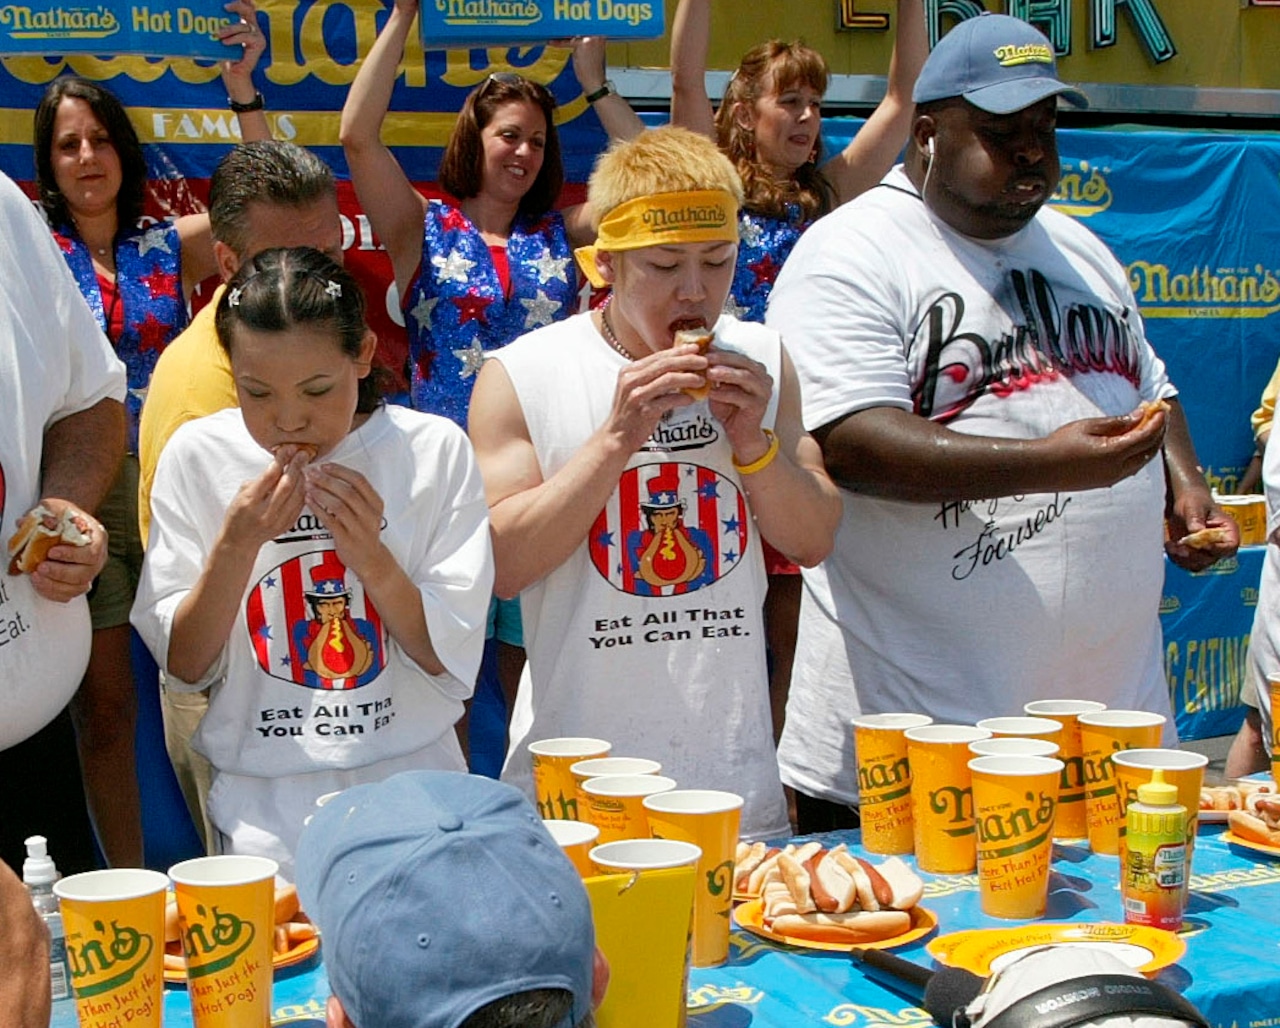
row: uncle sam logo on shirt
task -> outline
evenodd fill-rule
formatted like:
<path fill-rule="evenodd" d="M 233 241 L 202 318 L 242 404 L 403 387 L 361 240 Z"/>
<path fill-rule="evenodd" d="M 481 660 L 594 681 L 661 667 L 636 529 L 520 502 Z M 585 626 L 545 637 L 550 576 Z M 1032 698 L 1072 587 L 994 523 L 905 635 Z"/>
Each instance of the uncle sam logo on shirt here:
<path fill-rule="evenodd" d="M 668 462 L 635 466 L 624 472 L 613 495 L 594 523 L 588 537 L 590 558 L 597 571 L 619 591 L 637 596 L 673 596 L 692 592 L 717 581 L 737 567 L 748 545 L 749 520 L 745 499 L 733 481 L 712 470 L 692 463 Z"/>
<path fill-rule="evenodd" d="M 262 577 L 251 592 L 246 603 L 246 624 L 259 667 L 271 676 L 307 688 L 330 690 L 351 690 L 370 684 L 386 665 L 384 628 L 372 601 L 366 597 L 359 579 L 349 573 L 333 549 L 308 553 L 281 564 Z"/>

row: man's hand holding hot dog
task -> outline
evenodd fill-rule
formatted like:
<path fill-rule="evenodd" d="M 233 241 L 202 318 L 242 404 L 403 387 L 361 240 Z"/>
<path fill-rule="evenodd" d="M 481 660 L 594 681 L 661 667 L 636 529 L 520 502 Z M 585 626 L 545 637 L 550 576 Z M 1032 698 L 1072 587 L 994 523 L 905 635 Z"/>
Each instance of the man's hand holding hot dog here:
<path fill-rule="evenodd" d="M 31 573 L 31 583 L 37 593 L 47 599 L 64 603 L 88 591 L 107 560 L 107 532 L 97 519 L 82 511 L 69 500 L 56 497 L 44 497 L 38 506 L 60 518 L 67 514 L 86 542 L 75 544 L 65 541 L 56 542 Z"/>

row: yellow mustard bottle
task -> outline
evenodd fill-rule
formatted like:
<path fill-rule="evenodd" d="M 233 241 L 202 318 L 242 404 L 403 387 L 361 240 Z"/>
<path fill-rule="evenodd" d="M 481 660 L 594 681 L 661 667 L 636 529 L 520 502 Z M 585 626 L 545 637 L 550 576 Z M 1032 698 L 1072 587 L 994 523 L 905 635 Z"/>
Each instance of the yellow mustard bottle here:
<path fill-rule="evenodd" d="M 1177 788 L 1164 780 L 1163 770 L 1153 769 L 1151 781 L 1138 787 L 1136 801 L 1129 804 L 1126 813 L 1126 831 L 1121 886 L 1125 922 L 1176 931 L 1181 927 L 1187 895 L 1187 868 L 1186 853 L 1187 809 L 1177 802 Z"/>

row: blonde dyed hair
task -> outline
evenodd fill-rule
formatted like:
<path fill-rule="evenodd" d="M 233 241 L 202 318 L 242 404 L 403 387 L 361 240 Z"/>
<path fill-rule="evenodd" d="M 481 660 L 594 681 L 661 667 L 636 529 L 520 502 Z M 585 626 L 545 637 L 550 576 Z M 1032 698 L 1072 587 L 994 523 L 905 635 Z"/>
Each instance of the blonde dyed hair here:
<path fill-rule="evenodd" d="M 593 227 L 597 231 L 603 217 L 622 204 L 640 197 L 666 193 L 701 190 L 722 190 L 731 194 L 741 206 L 743 195 L 741 179 L 733 165 L 712 141 L 700 134 L 675 126 L 664 126 L 644 131 L 632 139 L 615 142 L 598 158 L 588 183 L 588 202 L 591 206 Z"/>

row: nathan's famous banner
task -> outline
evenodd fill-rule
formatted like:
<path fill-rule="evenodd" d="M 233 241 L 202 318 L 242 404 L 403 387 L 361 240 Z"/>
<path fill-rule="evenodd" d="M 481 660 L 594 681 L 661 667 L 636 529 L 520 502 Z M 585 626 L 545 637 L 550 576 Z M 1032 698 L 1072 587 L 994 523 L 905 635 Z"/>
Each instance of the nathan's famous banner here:
<path fill-rule="evenodd" d="M 220 0 L 189 0 L 175 7 L 166 0 L 96 2 L 78 4 L 64 0 L 21 0 L 17 2 L 0 2 L 0 54 L 92 53 L 106 51 L 117 54 L 221 58 L 225 50 L 217 32 L 232 23 Z"/>

